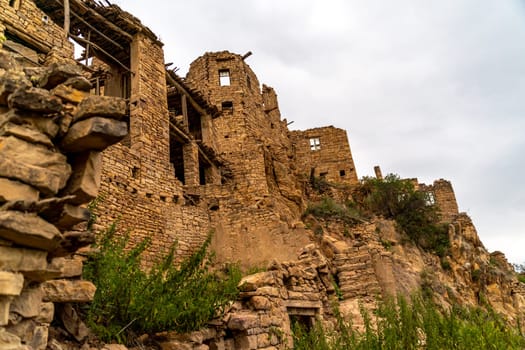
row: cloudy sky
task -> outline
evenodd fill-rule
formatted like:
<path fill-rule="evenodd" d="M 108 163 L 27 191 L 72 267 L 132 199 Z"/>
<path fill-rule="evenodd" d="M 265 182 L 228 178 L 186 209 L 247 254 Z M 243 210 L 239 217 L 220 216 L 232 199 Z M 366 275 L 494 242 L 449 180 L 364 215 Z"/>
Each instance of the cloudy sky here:
<path fill-rule="evenodd" d="M 207 51 L 227 50 L 241 54 L 252 51 L 253 55 L 247 61 L 263 83 L 274 87 L 278 93 L 282 116 L 293 122 L 291 128 L 303 129 L 326 125 L 333 125 L 347 130 L 359 177 L 373 174 L 373 165 L 380 165 L 384 174 L 395 173 L 403 177 L 417 177 L 421 182 L 430 183 L 439 178 L 452 180 L 460 208 L 471 216 L 487 249 L 503 251 L 511 262 L 525 262 L 525 185 L 520 181 L 525 165 L 525 0 L 459 0 L 422 1 L 414 0 L 383 1 L 375 0 L 195 0 L 182 2 L 169 0 L 110 0 L 138 17 L 159 36 L 165 45 L 165 59 L 180 68 L 179 73 L 185 75 L 191 61 Z"/>

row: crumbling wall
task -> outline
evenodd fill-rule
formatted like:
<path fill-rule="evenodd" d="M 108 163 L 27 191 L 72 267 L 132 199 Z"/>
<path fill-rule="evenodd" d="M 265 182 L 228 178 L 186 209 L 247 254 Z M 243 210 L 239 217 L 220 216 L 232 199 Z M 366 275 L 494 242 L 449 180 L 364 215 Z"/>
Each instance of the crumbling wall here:
<path fill-rule="evenodd" d="M 3 43 L 4 48 L 17 53 L 17 57 L 24 57 L 25 64 L 41 64 L 46 54 L 53 50 L 61 52 L 63 56 L 73 56 L 73 46 L 67 39 L 62 28 L 55 23 L 31 1 L 17 0 L 0 0 L 0 37 L 7 39 Z M 1 47 L 3 40 L 0 40 Z"/>
<path fill-rule="evenodd" d="M 178 242 L 177 255 L 181 258 L 190 254 L 203 243 L 211 229 L 207 209 L 186 200 L 182 184 L 175 176 L 175 170 L 170 162 L 169 129 L 168 110 L 163 50 L 159 43 L 146 36 L 138 34 L 133 39 L 132 46 L 131 67 L 133 72 L 130 103 L 130 133 L 129 146 L 121 143 L 114 146 L 104 152 L 103 165 L 103 178 L 101 186 L 100 199 L 96 210 L 100 218 L 98 228 L 105 228 L 118 218 L 120 230 L 131 230 L 132 241 L 138 242 L 147 237 L 151 237 L 153 242 L 146 259 L 146 263 L 154 259 L 157 254 L 165 252 L 173 243 Z M 198 170 L 196 176 L 198 181 Z"/>
<path fill-rule="evenodd" d="M 313 167 L 315 177 L 322 177 L 329 181 L 348 184 L 357 183 L 358 179 L 353 159 L 345 130 L 330 126 L 325 127 L 310 129 L 303 131 L 292 131 L 290 135 L 293 145 L 298 167 L 298 171 L 306 176 L 309 176 Z"/>
<path fill-rule="evenodd" d="M 439 179 L 434 181 L 432 185 L 419 184 L 419 189 L 427 192 L 430 194 L 431 198 L 435 203 L 438 206 L 442 221 L 447 222 L 451 222 L 459 213 L 459 211 L 454 191 L 451 182 L 443 179 Z"/>
<path fill-rule="evenodd" d="M 96 197 L 100 183 L 101 167 L 100 152 L 123 138 L 127 133 L 127 123 L 121 120 L 126 114 L 126 102 L 121 99 L 89 96 L 90 85 L 76 66 L 52 65 L 46 68 L 21 69 L 10 55 L 0 51 L 0 292 L 0 347 L 10 349 L 47 349 L 49 325 L 56 316 L 79 342 L 87 336 L 87 329 L 72 321 L 79 319 L 70 303 L 91 302 L 95 292 L 95 285 L 82 279 L 82 258 L 75 254 L 78 248 L 93 243 L 95 235 L 79 226 L 91 217 L 85 204 Z"/>

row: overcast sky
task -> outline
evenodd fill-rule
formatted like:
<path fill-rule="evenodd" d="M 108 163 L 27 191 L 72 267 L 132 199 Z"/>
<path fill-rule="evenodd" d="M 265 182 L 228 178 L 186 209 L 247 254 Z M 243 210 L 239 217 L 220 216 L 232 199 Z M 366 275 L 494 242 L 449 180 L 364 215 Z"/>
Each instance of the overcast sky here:
<path fill-rule="evenodd" d="M 432 1 L 406 0 L 391 1 L 383 0 L 195 0 L 182 2 L 170 0 L 110 0 L 133 14 L 156 33 L 165 45 L 165 60 L 180 68 L 179 74 L 185 75 L 191 61 L 207 51 L 227 50 L 241 54 L 252 51 L 253 55 L 246 60 L 262 82 L 277 89 L 282 116 L 293 122 L 291 128 L 304 129 L 327 125 L 346 128 L 359 177 L 373 174 L 373 165 L 380 165 L 384 174 L 395 173 L 403 177 L 415 177 L 428 184 L 441 177 L 453 182 L 460 209 L 471 215 L 486 249 L 503 251 L 511 262 L 525 262 L 525 185 L 520 181 L 525 165 L 525 0 L 446 0 Z"/>

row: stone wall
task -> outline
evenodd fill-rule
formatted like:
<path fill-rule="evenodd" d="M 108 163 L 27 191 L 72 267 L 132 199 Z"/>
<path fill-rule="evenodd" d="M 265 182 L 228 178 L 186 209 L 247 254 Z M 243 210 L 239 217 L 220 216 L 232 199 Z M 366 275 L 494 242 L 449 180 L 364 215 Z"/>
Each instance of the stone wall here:
<path fill-rule="evenodd" d="M 0 0 L 0 36 L 4 36 L 8 41 L 3 43 L 5 48 L 28 57 L 25 63 L 37 64 L 42 63 L 45 55 L 52 51 L 60 51 L 63 56 L 73 56 L 73 46 L 66 38 L 63 29 L 56 24 L 31 1 L 19 0 Z"/>
<path fill-rule="evenodd" d="M 103 178 L 101 186 L 100 199 L 96 210 L 100 217 L 98 228 L 108 227 L 114 220 L 119 219 L 119 226 L 122 231 L 131 230 L 132 241 L 137 242 L 147 237 L 151 237 L 153 243 L 145 262 L 151 261 L 160 253 L 166 252 L 171 245 L 178 241 L 177 253 L 180 258 L 187 256 L 203 243 L 211 229 L 207 208 L 193 205 L 191 201 L 186 201 L 182 183 L 175 176 L 175 170 L 170 161 L 169 129 L 165 71 L 162 45 L 146 36 L 137 33 L 132 42 L 131 68 L 134 73 L 132 80 L 130 104 L 130 136 L 129 145 L 118 144 L 104 152 L 103 165 Z"/>
<path fill-rule="evenodd" d="M 303 131 L 292 131 L 291 136 L 298 167 L 298 171 L 304 175 L 309 176 L 312 168 L 314 168 L 314 175 L 318 177 L 322 177 L 331 182 L 346 183 L 357 183 L 358 179 L 345 130 L 330 126 L 328 127 L 316 128 Z"/>
<path fill-rule="evenodd" d="M 63 66 L 54 64 L 46 68 L 21 68 L 10 54 L 0 51 L 0 349 L 47 349 L 49 325 L 56 318 L 73 328 L 67 330 L 79 341 L 87 337 L 87 329 L 69 321 L 79 318 L 71 304 L 91 301 L 95 292 L 95 285 L 82 279 L 82 258 L 75 254 L 78 248 L 94 242 L 94 235 L 81 227 L 91 216 L 85 204 L 97 196 L 101 173 L 101 151 L 125 137 L 128 129 L 127 123 L 121 120 L 126 114 L 126 100 L 89 95 L 90 84 L 75 65 Z"/>
<path fill-rule="evenodd" d="M 443 179 L 439 179 L 434 181 L 432 185 L 419 184 L 419 189 L 430 193 L 437 206 L 438 206 L 442 221 L 447 222 L 451 222 L 459 213 L 459 211 L 454 191 L 451 182 Z"/>

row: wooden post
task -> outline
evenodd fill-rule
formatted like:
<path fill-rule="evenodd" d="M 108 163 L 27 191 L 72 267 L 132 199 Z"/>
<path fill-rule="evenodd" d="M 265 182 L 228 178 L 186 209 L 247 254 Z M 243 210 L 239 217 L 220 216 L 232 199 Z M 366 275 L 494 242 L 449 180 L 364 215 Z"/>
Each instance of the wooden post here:
<path fill-rule="evenodd" d="M 92 30 L 88 31 L 87 38 L 88 43 L 86 44 L 85 51 L 85 65 L 88 66 L 89 64 L 89 57 L 90 45 L 91 35 L 91 31 Z"/>
<path fill-rule="evenodd" d="M 69 35 L 70 29 L 70 7 L 69 0 L 64 0 L 64 29 L 66 38 L 67 40 Z"/>
<path fill-rule="evenodd" d="M 189 121 L 187 105 L 187 99 L 185 94 L 182 94 L 182 102 L 181 100 L 182 108 L 182 112 L 184 120 L 184 123 L 186 130 L 184 131 L 189 132 Z"/>

